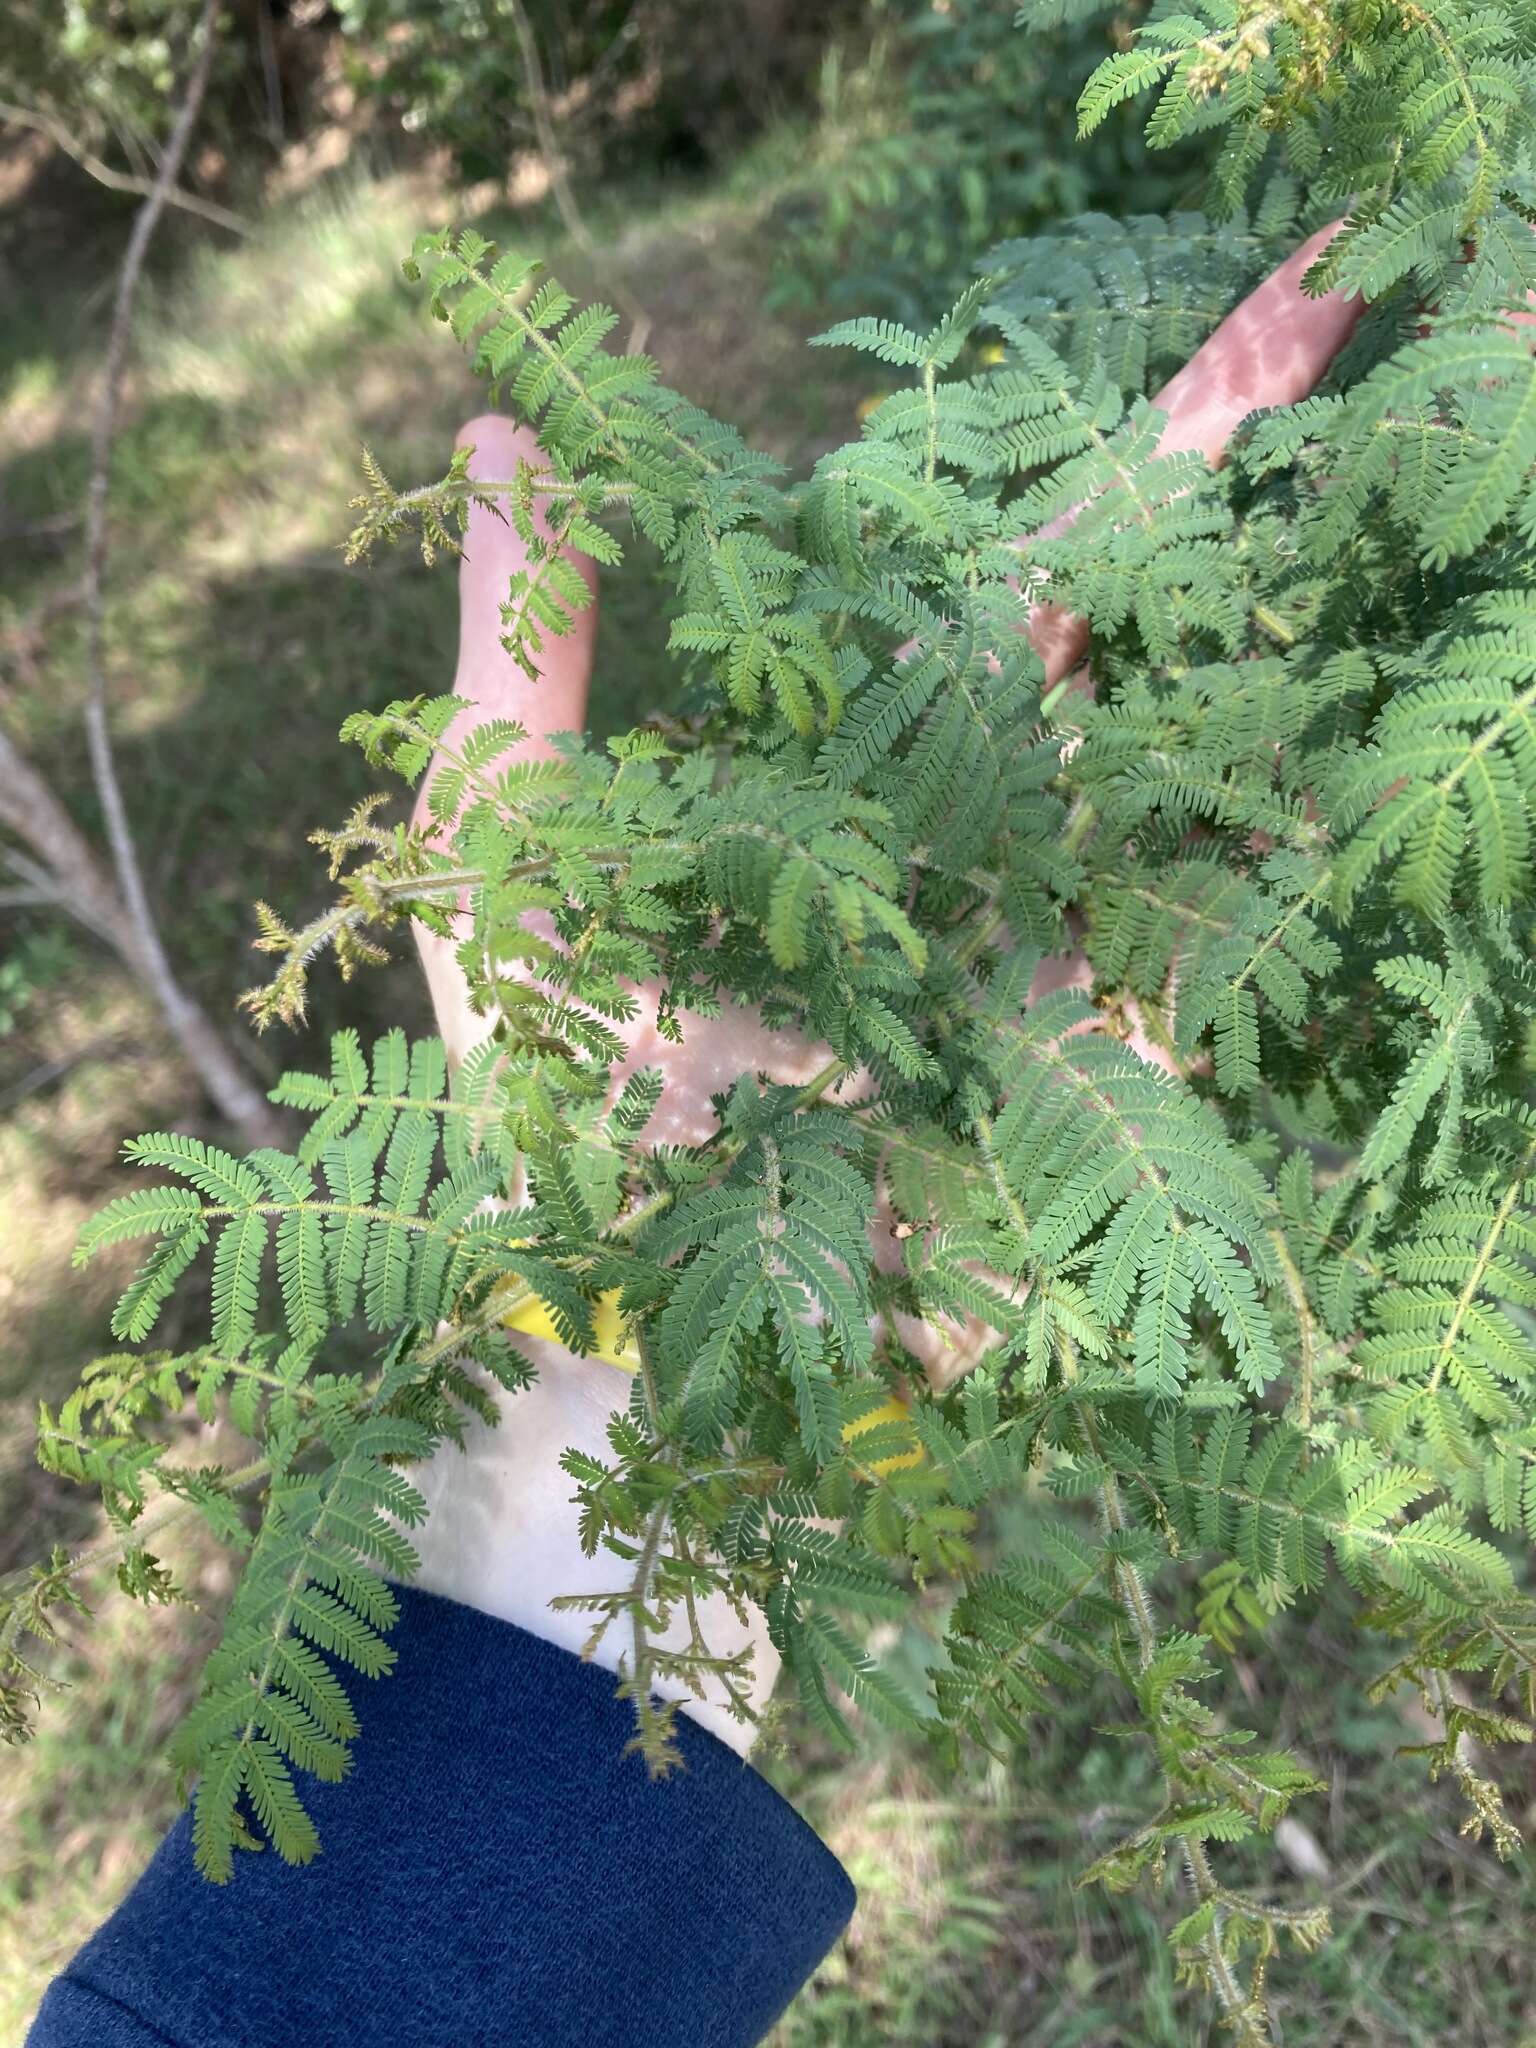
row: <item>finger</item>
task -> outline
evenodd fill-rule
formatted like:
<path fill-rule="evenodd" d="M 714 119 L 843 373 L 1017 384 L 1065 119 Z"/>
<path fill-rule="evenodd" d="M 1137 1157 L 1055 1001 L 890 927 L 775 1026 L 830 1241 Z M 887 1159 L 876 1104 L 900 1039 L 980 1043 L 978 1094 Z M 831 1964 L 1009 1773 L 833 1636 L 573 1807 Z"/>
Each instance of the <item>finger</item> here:
<path fill-rule="evenodd" d="M 1236 427 L 1254 410 L 1294 404 L 1311 392 L 1359 320 L 1363 301 L 1335 291 L 1314 299 L 1301 290 L 1302 277 L 1344 223 L 1335 221 L 1313 235 L 1229 313 L 1180 371 L 1153 396 L 1152 403 L 1168 420 L 1159 441 L 1160 453 L 1199 452 L 1218 464 Z M 1033 607 L 1027 631 L 1044 664 L 1047 690 L 1071 674 L 1085 658 L 1090 633 L 1085 622 L 1057 605 L 1043 604 Z M 1073 690 L 1092 691 L 1092 678 L 1085 669 L 1073 679 Z M 1046 530 L 1050 535 L 1065 529 L 1075 515 L 1068 515 Z"/>
<path fill-rule="evenodd" d="M 1045 692 L 1051 690 L 1066 677 L 1072 676 L 1071 690 L 1092 694 L 1093 684 L 1090 672 L 1084 667 L 1074 676 L 1086 657 L 1090 634 L 1087 622 L 1079 616 L 1058 605 L 1040 604 L 1031 608 L 1027 628 L 1028 637 L 1042 660 Z"/>
<path fill-rule="evenodd" d="M 1309 238 L 1226 317 L 1178 373 L 1153 397 L 1152 404 L 1168 416 L 1159 445 L 1161 453 L 1197 451 L 1218 464 L 1235 429 L 1254 410 L 1292 405 L 1310 393 L 1353 330 L 1364 301 L 1337 290 L 1312 298 L 1301 290 L 1303 276 L 1344 223 L 1336 220 Z"/>
<path fill-rule="evenodd" d="M 589 557 L 565 550 L 594 593 L 594 602 L 576 615 L 565 636 L 544 632 L 537 679 L 529 678 L 501 644 L 507 628 L 502 616 L 513 576 L 531 568 L 528 551 L 509 517 L 482 505 L 472 507 L 460 565 L 460 636 L 455 691 L 475 705 L 474 714 L 461 713 L 456 723 L 468 727 L 489 717 L 515 718 L 531 735 L 518 754 L 547 757 L 551 733 L 584 731 L 596 630 L 596 569 Z M 542 470 L 548 462 L 531 429 L 494 414 L 470 421 L 459 434 L 459 444 L 474 448 L 469 474 L 484 481 L 512 482 L 521 462 Z M 540 510 L 535 525 L 549 539 L 549 522 Z"/>
<path fill-rule="evenodd" d="M 528 551 L 509 518 L 488 506 L 472 506 L 459 570 L 460 630 L 454 693 L 468 701 L 443 735 L 450 747 L 489 718 L 509 718 L 523 726 L 530 737 L 505 758 L 550 756 L 549 734 L 583 730 L 596 630 L 596 601 L 577 617 L 568 636 L 545 635 L 538 677 L 530 678 L 503 648 L 503 611 L 513 576 L 530 567 Z M 416 926 L 415 932 L 440 1035 L 455 1063 L 492 1028 L 492 1019 L 474 1014 L 466 980 L 456 957 L 456 941 Z M 512 482 L 521 461 L 543 469 L 546 460 L 532 431 L 500 416 L 484 414 L 461 429 L 459 444 L 473 447 L 469 474 L 485 482 Z M 425 800 L 430 774 L 415 807 L 414 823 L 437 832 Z M 571 551 L 570 556 L 595 591 L 595 569 L 590 560 Z M 548 521 L 536 521 L 547 538 Z"/>

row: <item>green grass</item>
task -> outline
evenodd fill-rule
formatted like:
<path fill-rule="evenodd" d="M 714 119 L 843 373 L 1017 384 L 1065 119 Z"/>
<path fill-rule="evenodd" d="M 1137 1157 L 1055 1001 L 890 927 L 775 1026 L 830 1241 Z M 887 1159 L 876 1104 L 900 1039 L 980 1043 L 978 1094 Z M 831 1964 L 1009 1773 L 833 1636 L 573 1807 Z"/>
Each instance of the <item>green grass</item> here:
<path fill-rule="evenodd" d="M 1170 1866 L 1161 1899 L 1078 1888 L 1083 1867 L 1157 1810 L 1160 1786 L 1147 1744 L 1098 1732 L 1126 1717 L 1126 1698 L 1107 1682 L 1037 1718 L 1024 1755 L 940 1777 L 917 1751 L 864 1725 L 858 1761 L 828 1754 L 792 1719 L 773 1776 L 845 1861 L 862 1894 L 851 1936 L 780 2023 L 772 2048 L 1016 2048 L 1214 2048 L 1227 2037 L 1177 1980 L 1164 1932 L 1188 1905 L 1178 1869 Z M 1365 1690 L 1386 1659 L 1343 1600 L 1326 1598 L 1281 1620 L 1226 1693 L 1208 1695 L 1228 1724 L 1295 1747 L 1331 1789 L 1302 1803 L 1280 1845 L 1214 1850 L 1220 1874 L 1295 1908 L 1328 1902 L 1335 1936 L 1316 1957 L 1284 1949 L 1271 1965 L 1270 1995 L 1284 2048 L 1536 2048 L 1536 1872 L 1528 1859 L 1509 1866 L 1458 1834 L 1465 1814 L 1454 1786 L 1429 1784 L 1421 1763 L 1397 1752 L 1425 1735 L 1408 1692 L 1368 1706 Z M 1536 1822 L 1536 1759 L 1505 1751 L 1494 1765 L 1525 1828 Z M 938 1654 L 939 1607 L 887 1653 L 913 1679 Z M 989 1532 L 997 1550 L 1028 1552 L 1032 1517 L 1025 1503 Z"/>
<path fill-rule="evenodd" d="M 254 976 L 252 896 L 301 914 L 323 900 L 324 874 L 306 833 L 339 817 L 372 782 L 335 730 L 351 708 L 448 684 L 456 629 L 453 577 L 402 554 L 347 572 L 338 553 L 364 439 L 399 481 L 435 473 L 458 422 L 481 403 L 453 345 L 398 278 L 398 256 L 444 201 L 418 183 L 357 176 L 271 214 L 247 245 L 178 237 L 165 246 L 148 296 L 114 485 L 113 694 L 121 760 L 150 881 L 181 969 L 218 1015 Z M 1162 1935 L 1175 1899 L 1107 1901 L 1074 1888 L 1082 1866 L 1156 1801 L 1146 1752 L 1093 1734 L 1125 1709 L 1108 1693 L 1066 1703 L 1036 1727 L 1026 1756 L 945 1781 L 873 1728 L 857 1761 L 829 1753 L 790 1714 L 773 1772 L 853 1870 L 863 1900 L 852 1933 L 780 2027 L 777 2048 L 1176 2048 L 1213 2037 L 1175 1978 Z M 1283 1690 L 1222 1702 L 1232 1720 L 1299 1743 L 1334 1786 L 1303 1818 L 1326 1862 L 1338 1936 L 1318 1960 L 1278 1959 L 1273 1978 L 1286 2046 L 1536 2048 L 1533 1878 L 1459 1839 L 1457 1797 L 1391 1752 L 1417 1735 L 1407 1702 L 1359 1707 L 1376 1652 L 1327 1607 L 1281 1623 Z M 32 1403 L 60 1395 L 105 1337 L 112 1268 L 71 1274 L 68 1254 L 83 1216 L 120 1185 L 114 1155 L 125 1134 L 159 1124 L 212 1128 L 145 1001 L 92 941 L 29 913 L 9 918 L 0 992 L 0 1570 L 91 1527 L 83 1498 L 30 1466 Z M 196 1554 L 187 1562 L 202 1608 L 141 1614 L 97 1586 L 104 1621 L 63 1662 L 70 1685 L 30 1752 L 0 1755 L 0 2045 L 17 2044 L 41 1987 L 131 1880 L 176 1805 L 160 1752 L 227 1586 Z M 79 734 L 80 653 L 64 598 L 77 571 L 88 406 L 118 221 L 63 257 L 15 261 L 0 344 L 0 650 L 14 725 L 88 822 L 92 809 Z M 764 223 L 796 175 L 804 138 L 780 136 L 714 186 L 599 195 L 591 219 L 615 272 L 646 304 L 666 376 L 799 465 L 848 433 L 863 386 L 828 355 L 807 374 L 796 323 L 760 311 L 774 252 Z M 607 730 L 669 702 L 665 592 L 642 551 L 605 586 L 593 720 Z M 323 980 L 311 1029 L 258 1048 L 269 1069 L 309 1062 L 328 1031 L 426 1022 L 420 979 L 405 961 L 346 987 Z M 551 258 L 579 289 L 603 289 L 585 261 L 551 243 Z M 916 1683 L 932 1645 L 916 1628 L 894 1651 Z M 1295 1901 L 1317 1891 L 1281 1859 L 1270 1876 Z M 1536 1810 L 1529 1764 L 1512 1804 L 1528 1824 Z M 488 230 L 531 240 L 541 224 L 491 219 Z M 1027 1508 L 1007 1540 L 1028 1543 Z"/>
<path fill-rule="evenodd" d="M 211 1619 L 227 1593 L 226 1566 L 204 1546 L 178 1545 L 167 1557 L 203 1606 L 143 1611 L 101 1589 L 100 1620 L 57 1665 L 56 1674 L 69 1688 L 46 1712 L 34 1741 L 0 1765 L 0 2041 L 17 2048 L 42 1990 L 141 1869 L 180 1805 L 165 1745 L 195 1692 L 197 1666 L 216 1638 Z"/>

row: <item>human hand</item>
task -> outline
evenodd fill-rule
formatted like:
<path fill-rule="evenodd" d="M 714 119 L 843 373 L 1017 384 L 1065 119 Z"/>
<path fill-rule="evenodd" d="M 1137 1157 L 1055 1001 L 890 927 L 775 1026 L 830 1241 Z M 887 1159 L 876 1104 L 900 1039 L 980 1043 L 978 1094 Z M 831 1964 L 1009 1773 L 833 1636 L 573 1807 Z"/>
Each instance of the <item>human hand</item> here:
<path fill-rule="evenodd" d="M 612 1561 L 584 1555 L 560 1455 L 568 1446 L 603 1457 L 607 1419 L 626 1393 L 613 1363 L 574 1355 L 549 1337 L 523 1333 L 517 1340 L 541 1370 L 532 1386 L 515 1394 L 498 1393 L 501 1428 L 471 1424 L 464 1453 L 445 1446 L 419 1476 L 431 1514 L 417 1541 L 422 1557 L 420 1583 L 579 1651 L 589 1626 L 581 1612 L 551 1610 L 553 1596 L 611 1591 Z M 1358 303 L 1302 296 L 1299 280 L 1333 229 L 1314 237 L 1241 304 L 1153 402 L 1167 413 L 1163 451 L 1197 449 L 1216 462 L 1238 421 L 1258 407 L 1292 403 L 1310 390 L 1354 324 Z M 533 683 L 502 649 L 502 609 L 511 580 L 528 562 L 513 526 L 479 503 L 472 509 L 460 572 L 461 630 L 455 693 L 469 702 L 444 737 L 450 744 L 487 718 L 513 718 L 529 735 L 506 759 L 550 757 L 552 735 L 583 730 L 596 631 L 596 606 L 578 615 L 569 636 L 547 640 L 540 675 Z M 789 1031 L 769 1032 L 753 1009 L 685 1019 L 681 1045 L 658 1031 L 656 990 L 638 989 L 636 1015 L 619 1028 L 626 1050 L 613 1087 L 639 1066 L 660 1069 L 665 1086 L 647 1133 L 653 1142 L 697 1143 L 716 1128 L 709 1098 L 748 1072 L 800 1087 L 825 1070 L 829 1051 Z M 691 1715 L 743 1753 L 777 1674 L 777 1659 L 758 1616 L 745 1622 L 717 1595 L 698 1619 L 718 1655 L 750 1648 L 752 1678 L 734 1713 L 723 1698 L 700 1701 L 676 1689 Z M 490 1031 L 492 1020 L 474 1014 L 452 941 L 421 931 L 419 941 L 441 1034 L 455 1062 Z M 521 461 L 538 469 L 544 459 L 530 431 L 488 415 L 467 425 L 459 439 L 474 448 L 471 473 L 480 480 L 512 479 Z M 1051 687 L 1080 670 L 1088 639 L 1082 622 L 1044 603 L 1031 613 L 1029 629 Z M 948 1377 L 988 1341 L 982 1325 L 901 1328 L 903 1339 L 935 1377 Z M 1044 961 L 1032 993 L 1089 984 L 1091 970 L 1081 952 Z M 1129 1018 L 1130 1043 L 1143 1059 L 1168 1063 L 1140 1018 Z M 618 1670 L 625 1646 L 605 1635 L 592 1651 L 598 1662 Z M 888 1265 L 897 1259 L 886 1218 L 875 1223 L 875 1256 Z M 854 1100 L 860 1077 L 846 1076 L 839 1099 Z M 669 1635 L 680 1646 L 688 1627 L 680 1615 Z M 423 804 L 415 822 L 432 826 Z M 1085 672 L 1072 687 L 1092 689 Z"/>

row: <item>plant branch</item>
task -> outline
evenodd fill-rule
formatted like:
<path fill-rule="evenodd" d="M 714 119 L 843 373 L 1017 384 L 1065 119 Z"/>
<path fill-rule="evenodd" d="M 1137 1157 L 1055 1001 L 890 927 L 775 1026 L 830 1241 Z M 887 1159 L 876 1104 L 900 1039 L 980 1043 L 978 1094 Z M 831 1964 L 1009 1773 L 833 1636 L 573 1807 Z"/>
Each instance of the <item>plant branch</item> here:
<path fill-rule="evenodd" d="M 183 989 L 172 967 L 148 899 L 111 742 L 107 692 L 105 592 L 109 547 L 108 517 L 111 470 L 136 297 L 150 244 L 186 155 L 207 88 L 214 53 L 217 0 L 204 0 L 197 31 L 197 50 L 156 177 L 136 217 L 119 275 L 91 444 L 91 469 L 87 494 L 83 600 L 86 619 L 87 696 L 84 719 L 93 778 L 103 813 L 120 902 L 138 970 L 158 1001 L 175 1036 L 222 1114 L 253 1144 L 271 1143 L 278 1134 L 277 1123 L 260 1092 L 197 1002 Z"/>
<path fill-rule="evenodd" d="M 150 198 L 159 180 L 148 180 L 113 168 L 77 139 L 60 119 L 40 109 L 33 109 L 0 99 L 0 122 L 42 133 L 98 183 L 110 190 Z M 248 235 L 254 231 L 252 223 L 236 212 L 188 192 L 172 182 L 166 188 L 162 202 L 206 220 L 235 234 Z"/>
<path fill-rule="evenodd" d="M 550 187 L 562 221 L 570 237 L 590 260 L 597 262 L 600 256 L 576 197 L 568 162 L 560 143 L 549 98 L 537 38 L 521 0 L 508 0 L 508 9 L 519 47 L 536 137 L 550 177 Z M 629 352 L 642 354 L 652 324 L 649 312 L 620 285 L 613 285 L 613 294 L 630 320 Z"/>

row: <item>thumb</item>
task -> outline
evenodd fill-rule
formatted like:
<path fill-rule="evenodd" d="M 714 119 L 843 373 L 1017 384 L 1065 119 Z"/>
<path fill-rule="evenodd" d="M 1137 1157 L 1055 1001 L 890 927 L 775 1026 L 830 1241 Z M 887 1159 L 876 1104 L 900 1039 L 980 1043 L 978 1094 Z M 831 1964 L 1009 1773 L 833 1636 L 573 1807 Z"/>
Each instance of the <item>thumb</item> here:
<path fill-rule="evenodd" d="M 505 650 L 502 612 L 515 574 L 536 568 L 508 513 L 476 504 L 471 511 L 460 564 L 460 631 L 455 693 L 472 701 L 474 712 L 458 714 L 465 729 L 489 716 L 515 718 L 533 736 L 520 754 L 548 755 L 547 735 L 584 729 L 596 630 L 596 570 L 588 557 L 566 550 L 594 593 L 594 603 L 576 615 L 564 636 L 544 630 L 537 678 L 530 678 Z M 479 481 L 512 483 L 520 463 L 544 470 L 548 461 L 531 429 L 496 415 L 483 415 L 466 424 L 457 441 L 472 448 L 470 475 Z M 542 509 L 534 516 L 537 529 L 548 539 L 551 529 Z"/>

